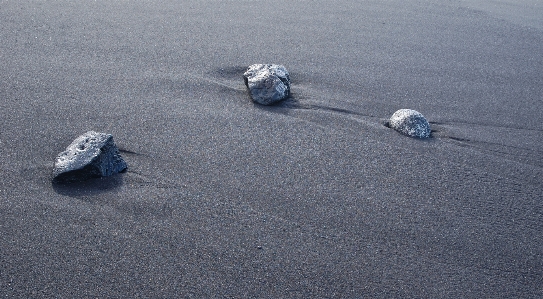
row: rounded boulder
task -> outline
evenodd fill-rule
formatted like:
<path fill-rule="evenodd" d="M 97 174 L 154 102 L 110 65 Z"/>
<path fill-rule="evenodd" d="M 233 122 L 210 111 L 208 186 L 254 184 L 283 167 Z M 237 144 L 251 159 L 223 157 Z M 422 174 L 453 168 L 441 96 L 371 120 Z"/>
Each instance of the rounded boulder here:
<path fill-rule="evenodd" d="M 249 91 L 251 97 L 254 102 L 264 105 L 270 105 L 287 98 L 290 94 L 290 78 L 288 72 L 284 66 L 275 64 L 252 64 L 243 75 L 245 83 Z"/>

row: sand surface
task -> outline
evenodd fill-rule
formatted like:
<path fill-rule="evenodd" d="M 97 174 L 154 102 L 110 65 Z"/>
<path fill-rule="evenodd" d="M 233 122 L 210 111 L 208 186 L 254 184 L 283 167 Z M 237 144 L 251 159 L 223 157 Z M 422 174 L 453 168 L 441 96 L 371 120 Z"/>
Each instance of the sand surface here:
<path fill-rule="evenodd" d="M 0 296 L 5 298 L 543 298 L 543 54 L 543 29 L 538 1 L 406 1 L 260 1 L 226 0 L 148 1 L 140 0 L 52 1 L 0 1 Z M 122 175 L 66 186 L 51 184 L 53 160 L 78 136 L 89 130 L 111 133 L 130 169 Z M 252 63 L 280 63 L 291 72 L 292 98 L 268 108 L 251 103 L 240 75 Z M 430 121 L 433 132 L 429 140 L 408 138 L 382 125 L 398 108 L 416 109 Z"/>

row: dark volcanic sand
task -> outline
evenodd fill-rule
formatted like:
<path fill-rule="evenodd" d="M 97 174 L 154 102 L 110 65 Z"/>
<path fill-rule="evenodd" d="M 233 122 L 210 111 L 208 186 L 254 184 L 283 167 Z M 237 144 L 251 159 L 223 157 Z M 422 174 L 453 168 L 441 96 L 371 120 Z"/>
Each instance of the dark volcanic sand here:
<path fill-rule="evenodd" d="M 473 7 L 469 1 L 202 1 L 12 1 L 0 2 L 0 298 L 153 298 L 543 298 L 543 112 L 543 25 L 532 17 L 542 10 L 540 2 L 518 0 L 498 9 L 493 1 Z M 111 133 L 129 166 L 128 172 L 109 178 L 64 187 L 50 184 L 54 158 L 79 135 L 90 130 Z M 278 106 L 265 107 L 252 104 L 243 84 L 242 73 L 252 63 L 278 63 L 286 66 L 292 78 L 292 97 Z M 427 141 L 406 137 L 382 125 L 401 107 L 419 111 L 432 123 L 433 137 Z"/>

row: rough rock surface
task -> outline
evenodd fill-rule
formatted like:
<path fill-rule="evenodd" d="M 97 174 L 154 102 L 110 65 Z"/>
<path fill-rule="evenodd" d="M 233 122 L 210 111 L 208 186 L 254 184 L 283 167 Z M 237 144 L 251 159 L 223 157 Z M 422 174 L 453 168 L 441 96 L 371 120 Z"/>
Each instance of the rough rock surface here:
<path fill-rule="evenodd" d="M 417 111 L 409 109 L 400 109 L 394 113 L 390 119 L 389 126 L 399 132 L 408 136 L 420 138 L 426 138 L 430 137 L 431 130 L 428 122 L 422 114 Z"/>
<path fill-rule="evenodd" d="M 53 171 L 53 182 L 63 182 L 80 181 L 92 178 L 109 176 L 124 171 L 127 167 L 126 163 L 119 154 L 119 151 L 114 142 L 112 134 L 98 133 L 93 131 L 89 131 L 75 139 L 67 148 L 66 150 L 58 155 L 56 159 Z"/>
<path fill-rule="evenodd" d="M 281 65 L 269 64 L 255 64 L 250 66 L 243 75 L 245 83 L 254 102 L 264 105 L 269 105 L 287 98 L 290 94 L 290 81 L 289 74 L 285 67 Z"/>

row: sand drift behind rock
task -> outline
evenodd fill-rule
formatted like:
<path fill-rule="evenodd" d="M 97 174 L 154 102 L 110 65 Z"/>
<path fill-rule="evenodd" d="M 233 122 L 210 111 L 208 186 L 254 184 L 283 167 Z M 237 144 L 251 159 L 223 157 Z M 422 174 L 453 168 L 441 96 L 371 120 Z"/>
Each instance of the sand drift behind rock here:
<path fill-rule="evenodd" d="M 66 150 L 58 155 L 56 159 L 53 171 L 53 181 L 57 183 L 63 183 L 75 181 L 83 181 L 91 178 L 106 177 L 124 171 L 127 167 L 126 163 L 119 154 L 119 151 L 114 142 L 112 134 L 98 133 L 93 131 L 89 131 L 75 139 L 67 148 Z"/>

